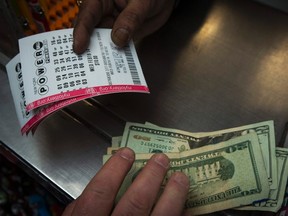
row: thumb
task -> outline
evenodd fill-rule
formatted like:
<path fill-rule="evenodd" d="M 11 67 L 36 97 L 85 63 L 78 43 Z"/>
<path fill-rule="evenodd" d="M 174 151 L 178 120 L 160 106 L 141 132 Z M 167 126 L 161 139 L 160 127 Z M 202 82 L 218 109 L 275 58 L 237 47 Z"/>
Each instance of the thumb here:
<path fill-rule="evenodd" d="M 112 40 L 117 46 L 122 47 L 126 45 L 131 39 L 134 35 L 137 30 L 141 27 L 145 20 L 148 16 L 150 7 L 150 2 L 149 0 L 143 1 L 135 0 L 131 0 L 124 9 L 119 15 L 114 24 L 111 34 Z"/>
<path fill-rule="evenodd" d="M 110 13 L 113 9 L 114 6 L 113 1 L 109 0 L 85 0 L 81 5 L 78 17 L 77 18 L 75 27 L 73 33 L 73 48 L 75 53 L 80 54 L 84 52 L 87 48 L 89 44 L 90 38 L 91 35 L 95 27 L 96 26 L 100 23 L 103 16 Z"/>

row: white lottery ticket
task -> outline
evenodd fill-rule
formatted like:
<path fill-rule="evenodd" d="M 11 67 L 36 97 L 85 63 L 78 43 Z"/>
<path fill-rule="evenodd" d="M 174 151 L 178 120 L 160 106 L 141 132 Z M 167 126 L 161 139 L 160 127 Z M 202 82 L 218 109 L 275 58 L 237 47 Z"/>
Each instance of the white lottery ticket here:
<path fill-rule="evenodd" d="M 22 67 L 20 60 L 20 56 L 18 53 L 6 66 L 6 68 L 13 98 L 17 116 L 19 123 L 21 127 L 21 134 L 29 133 L 31 129 L 37 125 L 46 117 L 50 114 L 66 106 L 89 97 L 87 96 L 81 96 L 52 103 L 34 110 L 28 111 L 26 109 L 26 94 L 24 90 L 23 74 Z"/>
<path fill-rule="evenodd" d="M 88 97 L 119 92 L 136 92 L 149 93 L 149 91 L 132 41 L 129 45 L 121 49 L 115 46 L 110 37 L 111 29 L 95 29 L 90 40 L 90 45 L 86 52 L 81 55 L 77 55 L 73 52 L 72 45 L 72 37 L 73 29 L 64 29 L 55 31 L 47 32 L 19 39 L 20 58 L 22 66 L 26 106 L 27 111 L 52 103 L 62 100 L 70 99 L 76 97 Z"/>
<path fill-rule="evenodd" d="M 11 90 L 13 98 L 17 116 L 19 122 L 22 128 L 25 124 L 27 122 L 31 119 L 31 113 L 27 111 L 26 110 L 26 105 L 24 87 L 23 77 L 19 54 L 18 53 L 6 66 L 6 68 L 9 80 Z"/>

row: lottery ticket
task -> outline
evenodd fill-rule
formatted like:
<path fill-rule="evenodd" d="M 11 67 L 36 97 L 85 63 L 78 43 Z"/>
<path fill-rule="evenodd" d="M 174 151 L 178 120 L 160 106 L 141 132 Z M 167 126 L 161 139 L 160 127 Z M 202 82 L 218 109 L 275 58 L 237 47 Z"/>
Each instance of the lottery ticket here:
<path fill-rule="evenodd" d="M 85 95 L 52 103 L 35 109 L 27 112 L 26 105 L 26 94 L 24 90 L 23 73 L 22 69 L 22 65 L 20 61 L 20 56 L 18 53 L 6 66 L 11 91 L 14 102 L 16 113 L 19 123 L 21 127 L 21 133 L 23 134 L 28 133 L 37 125 L 49 115 L 62 108 L 78 101 L 85 99 L 90 96 Z"/>
<path fill-rule="evenodd" d="M 110 39 L 110 29 L 96 29 L 91 39 L 91 43 L 86 52 L 82 55 L 76 55 L 72 49 L 72 29 L 65 29 L 27 37 L 19 40 L 19 47 L 20 53 L 13 58 L 6 66 L 8 77 L 17 115 L 21 128 L 21 134 L 29 133 L 45 118 L 56 111 L 71 104 L 87 98 L 105 94 L 127 92 L 131 92 L 150 93 L 148 89 L 133 43 L 122 49 L 117 48 Z"/>
<path fill-rule="evenodd" d="M 19 40 L 20 59 L 22 66 L 24 87 L 27 111 L 55 102 L 85 95 L 90 97 L 105 94 L 124 92 L 136 92 L 149 93 L 149 91 L 137 55 L 133 42 L 121 49 L 114 45 L 110 38 L 111 29 L 95 29 L 92 35 L 88 49 L 81 55 L 76 55 L 73 51 L 73 29 L 64 29 L 62 30 L 52 31 L 26 37 Z"/>

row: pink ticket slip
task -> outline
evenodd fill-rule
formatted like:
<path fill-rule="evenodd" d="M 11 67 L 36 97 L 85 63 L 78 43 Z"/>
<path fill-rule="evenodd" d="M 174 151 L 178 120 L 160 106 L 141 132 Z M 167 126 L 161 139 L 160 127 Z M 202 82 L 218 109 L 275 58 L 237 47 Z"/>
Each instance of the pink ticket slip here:
<path fill-rule="evenodd" d="M 95 29 L 92 35 L 88 49 L 81 55 L 76 55 L 73 51 L 72 47 L 73 39 L 72 37 L 73 29 L 63 29 L 39 34 L 19 39 L 20 59 L 22 66 L 22 72 L 26 104 L 26 110 L 30 111 L 48 104 L 77 97 L 89 97 L 111 93 L 132 92 L 149 93 L 149 92 L 133 42 L 130 42 L 129 45 L 121 49 L 115 46 L 110 37 L 111 29 Z"/>

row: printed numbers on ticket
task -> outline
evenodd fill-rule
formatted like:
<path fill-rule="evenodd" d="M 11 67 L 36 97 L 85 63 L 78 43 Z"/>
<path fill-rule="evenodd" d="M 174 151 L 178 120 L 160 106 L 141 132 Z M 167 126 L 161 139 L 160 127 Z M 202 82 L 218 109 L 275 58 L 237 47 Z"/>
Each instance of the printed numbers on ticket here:
<path fill-rule="evenodd" d="M 132 42 L 121 50 L 112 43 L 110 35 L 111 29 L 95 29 L 91 38 L 89 47 L 85 53 L 81 55 L 76 55 L 73 51 L 72 47 L 73 41 L 72 34 L 74 29 L 64 29 L 55 31 L 47 32 L 23 38 L 19 40 L 20 57 L 22 65 L 24 88 L 27 106 L 28 111 L 47 104 L 58 101 L 80 96 L 89 95 L 90 97 L 105 94 L 120 92 L 142 92 L 147 93 L 149 92 L 136 52 L 135 48 Z"/>
<path fill-rule="evenodd" d="M 11 92 L 13 97 L 15 108 L 18 120 L 21 127 L 21 134 L 28 133 L 32 130 L 45 118 L 52 113 L 64 107 L 79 101 L 87 98 L 87 96 L 81 96 L 63 100 L 46 105 L 30 111 L 27 111 L 26 106 L 26 94 L 24 90 L 23 74 L 22 67 L 20 60 L 20 56 L 18 53 L 6 66 L 6 68 L 10 85 Z"/>

